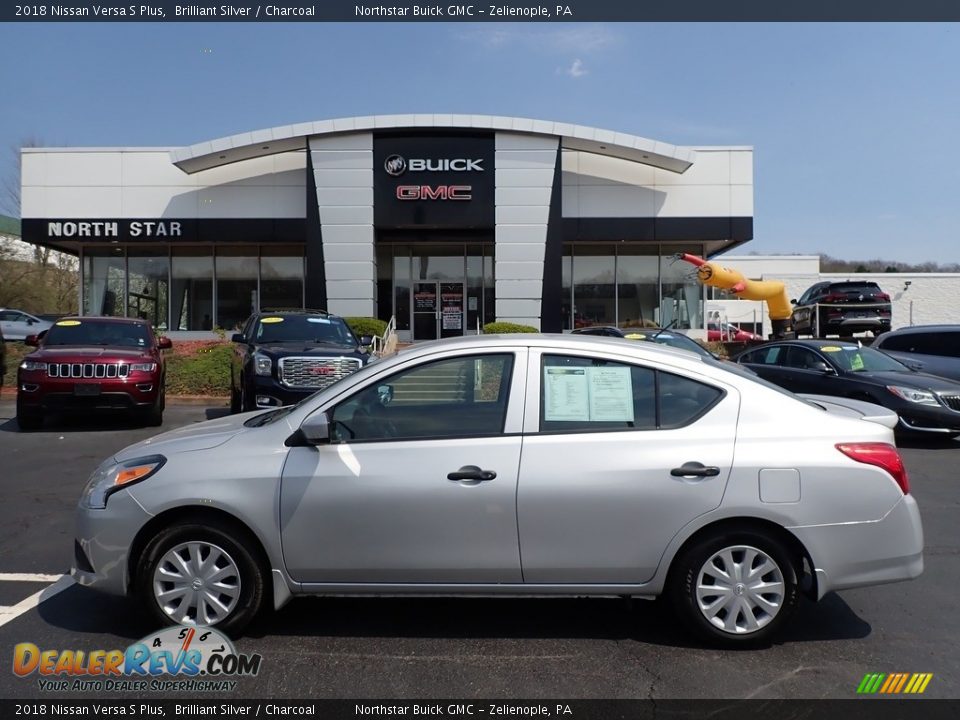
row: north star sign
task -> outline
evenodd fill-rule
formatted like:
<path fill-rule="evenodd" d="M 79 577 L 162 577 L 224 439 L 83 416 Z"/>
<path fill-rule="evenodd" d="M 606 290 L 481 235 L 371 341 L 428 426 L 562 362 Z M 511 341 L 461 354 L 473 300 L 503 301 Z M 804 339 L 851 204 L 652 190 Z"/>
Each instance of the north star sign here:
<path fill-rule="evenodd" d="M 56 237 L 70 238 L 75 237 L 119 237 L 120 221 L 52 221 L 47 223 L 47 236 L 51 238 Z M 124 236 L 135 237 L 180 237 L 182 233 L 181 223 L 177 221 L 125 221 Z"/>

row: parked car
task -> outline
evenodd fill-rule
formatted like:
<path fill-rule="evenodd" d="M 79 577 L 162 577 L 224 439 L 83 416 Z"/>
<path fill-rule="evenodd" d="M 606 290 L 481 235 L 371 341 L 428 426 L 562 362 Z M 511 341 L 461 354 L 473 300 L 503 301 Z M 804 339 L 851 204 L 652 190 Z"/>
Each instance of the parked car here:
<path fill-rule="evenodd" d="M 760 377 L 796 393 L 806 393 L 853 398 L 884 406 L 897 413 L 900 418 L 899 430 L 910 432 L 951 436 L 960 434 L 960 383 L 914 370 L 879 351 L 853 343 L 825 340 L 801 340 L 770 343 L 747 351 L 737 356 L 736 361 L 757 373 Z"/>
<path fill-rule="evenodd" d="M 591 326 L 573 330 L 571 334 L 578 334 L 595 336 L 624 338 L 630 340 L 645 341 L 690 351 L 705 357 L 716 358 L 711 352 L 693 339 L 677 331 L 661 328 L 601 326 Z"/>
<path fill-rule="evenodd" d="M 755 341 L 763 339 L 760 335 L 744 330 L 733 324 L 729 323 L 708 323 L 707 330 L 707 340 L 714 342 L 730 341 L 740 342 Z"/>
<path fill-rule="evenodd" d="M 133 413 L 150 425 L 161 426 L 165 404 L 165 364 L 161 351 L 173 345 L 168 338 L 155 336 L 149 324 L 141 320 L 107 317 L 84 317 L 61 319 L 41 335 L 26 337 L 26 344 L 38 348 L 24 358 L 18 369 L 16 410 L 18 423 L 22 431 L 41 428 L 45 413 L 63 410 L 99 411 L 103 410 Z"/>
<path fill-rule="evenodd" d="M 960 325 L 926 325 L 900 328 L 884 334 L 871 345 L 914 369 L 954 380 L 960 382 Z"/>
<path fill-rule="evenodd" d="M 357 338 L 343 318 L 321 311 L 301 310 L 273 311 L 265 310 L 251 316 L 244 325 L 241 332 L 233 335 L 232 340 L 236 345 L 231 367 L 231 410 L 235 413 L 296 403 L 313 393 L 326 387 L 370 362 L 371 356 L 366 347 L 373 341 L 370 337 Z"/>
<path fill-rule="evenodd" d="M 0 309 L 0 327 L 6 340 L 23 340 L 30 335 L 38 334 L 50 328 L 53 323 L 30 314 L 19 310 L 6 308 L 8 309 Z"/>
<path fill-rule="evenodd" d="M 832 413 L 708 358 L 649 343 L 586 336 L 529 334 L 461 337 L 417 346 L 369 365 L 297 404 L 183 427 L 121 450 L 93 471 L 78 507 L 73 577 L 83 586 L 139 599 L 154 622 L 210 625 L 235 634 L 263 607 L 278 607 L 300 594 L 559 595 L 667 597 L 685 624 L 710 642 L 738 646 L 768 642 L 787 623 L 803 592 L 816 599 L 831 591 L 915 578 L 923 569 L 921 519 L 889 427 Z"/>
<path fill-rule="evenodd" d="M 891 308 L 889 295 L 881 290 L 877 283 L 869 281 L 848 281 L 839 282 L 821 282 L 812 286 L 797 300 L 790 301 L 795 305 L 792 315 L 793 331 L 798 335 L 812 335 L 818 337 L 833 335 L 850 335 L 854 333 L 870 331 L 875 337 L 891 329 Z"/>

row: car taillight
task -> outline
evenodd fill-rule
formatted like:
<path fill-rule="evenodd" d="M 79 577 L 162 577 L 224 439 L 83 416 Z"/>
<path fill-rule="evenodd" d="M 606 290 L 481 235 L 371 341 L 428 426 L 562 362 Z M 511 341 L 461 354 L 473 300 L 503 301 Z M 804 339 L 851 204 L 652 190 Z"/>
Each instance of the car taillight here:
<path fill-rule="evenodd" d="M 910 492 L 908 475 L 898 450 L 893 446 L 886 443 L 868 442 L 866 443 L 841 443 L 834 446 L 842 453 L 856 461 L 878 467 L 889 473 L 897 483 L 905 495 Z"/>
<path fill-rule="evenodd" d="M 890 300 L 890 296 L 886 293 L 881 292 L 875 294 L 874 297 L 877 300 L 884 301 L 888 301 Z"/>
<path fill-rule="evenodd" d="M 821 302 L 836 302 L 846 300 L 847 298 L 846 294 L 834 293 L 830 293 L 823 298 Z"/>

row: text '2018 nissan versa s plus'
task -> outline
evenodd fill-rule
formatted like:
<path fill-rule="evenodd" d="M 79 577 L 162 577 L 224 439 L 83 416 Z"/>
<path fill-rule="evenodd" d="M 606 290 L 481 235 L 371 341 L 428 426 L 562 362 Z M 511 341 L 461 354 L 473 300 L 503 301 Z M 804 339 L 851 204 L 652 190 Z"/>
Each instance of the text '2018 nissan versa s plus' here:
<path fill-rule="evenodd" d="M 669 597 L 685 624 L 709 641 L 733 645 L 764 643 L 786 623 L 803 592 L 815 600 L 834 590 L 912 579 L 923 571 L 923 537 L 919 512 L 889 426 L 834 414 L 711 358 L 647 343 L 568 335 L 488 335 L 414 346 L 349 375 L 296 405 L 247 413 L 184 427 L 128 447 L 103 462 L 92 474 L 79 502 L 73 576 L 80 584 L 116 594 L 137 596 L 156 622 L 210 625 L 235 634 L 265 606 L 279 607 L 299 594 L 557 595 Z"/>

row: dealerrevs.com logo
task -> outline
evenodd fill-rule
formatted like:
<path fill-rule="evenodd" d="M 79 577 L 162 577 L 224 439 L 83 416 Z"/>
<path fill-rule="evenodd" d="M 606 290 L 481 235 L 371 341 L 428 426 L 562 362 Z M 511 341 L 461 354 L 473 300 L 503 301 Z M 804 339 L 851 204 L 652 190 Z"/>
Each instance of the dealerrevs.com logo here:
<path fill-rule="evenodd" d="M 238 654 L 229 638 L 213 628 L 177 626 L 165 629 L 150 635 L 122 650 L 42 650 L 32 642 L 19 643 L 14 647 L 13 673 L 23 679 L 37 674 L 39 691 L 85 691 L 224 692 L 236 689 L 238 677 L 258 675 L 262 658 L 260 654 Z"/>

